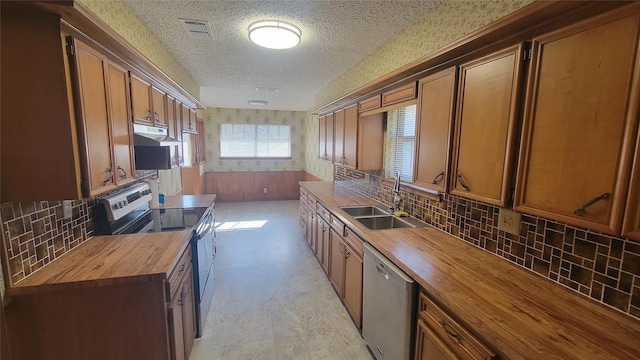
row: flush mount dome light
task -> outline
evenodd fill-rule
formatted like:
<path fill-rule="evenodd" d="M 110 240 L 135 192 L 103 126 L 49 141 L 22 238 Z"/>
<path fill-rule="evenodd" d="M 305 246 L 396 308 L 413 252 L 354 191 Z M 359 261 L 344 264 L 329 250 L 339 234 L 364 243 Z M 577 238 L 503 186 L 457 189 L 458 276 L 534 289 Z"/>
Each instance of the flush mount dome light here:
<path fill-rule="evenodd" d="M 259 21 L 252 24 L 248 28 L 250 40 L 260 46 L 272 49 L 286 49 L 294 47 L 300 43 L 300 38 L 301 34 L 300 29 L 293 25 L 285 22 L 269 20 L 271 21 Z"/>

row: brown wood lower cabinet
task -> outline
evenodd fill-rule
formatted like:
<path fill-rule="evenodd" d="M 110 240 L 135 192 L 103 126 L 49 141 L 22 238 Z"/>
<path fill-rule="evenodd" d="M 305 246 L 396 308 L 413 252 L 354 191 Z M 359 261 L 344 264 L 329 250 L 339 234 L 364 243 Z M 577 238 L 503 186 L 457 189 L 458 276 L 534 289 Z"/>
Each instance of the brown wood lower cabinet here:
<path fill-rule="evenodd" d="M 419 305 L 417 318 L 416 337 L 415 360 L 487 360 L 496 358 L 496 354 L 492 351 L 468 331 L 458 322 L 452 318 L 440 307 L 430 299 L 423 290 L 419 296 Z"/>
<path fill-rule="evenodd" d="M 117 360 L 126 359 L 162 359 L 171 360 L 188 359 L 195 337 L 195 307 L 190 247 L 186 247 L 168 277 L 157 273 L 119 279 L 103 286 L 98 283 L 93 285 L 78 283 L 76 287 L 63 284 L 59 287 L 46 285 L 29 293 L 13 296 L 13 301 L 6 309 L 6 314 L 11 350 L 14 359 L 50 359 L 54 360 L 83 359 Z"/>
<path fill-rule="evenodd" d="M 329 270 L 329 255 L 328 251 L 329 247 L 329 226 L 326 220 L 319 216 L 317 217 L 316 232 L 316 256 L 321 264 L 326 274 Z"/>

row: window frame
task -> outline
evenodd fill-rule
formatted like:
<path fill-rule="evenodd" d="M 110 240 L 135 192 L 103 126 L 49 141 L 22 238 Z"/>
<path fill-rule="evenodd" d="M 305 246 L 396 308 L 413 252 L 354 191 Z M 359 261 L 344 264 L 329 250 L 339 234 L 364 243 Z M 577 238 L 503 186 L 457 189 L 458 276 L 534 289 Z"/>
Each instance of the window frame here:
<path fill-rule="evenodd" d="M 222 160 L 292 160 L 292 146 L 291 125 L 287 124 L 270 124 L 248 123 L 224 123 L 220 124 L 219 133 L 219 141 L 220 139 L 219 148 L 219 159 Z M 253 142 L 253 149 L 256 156 L 223 156 L 223 143 L 228 139 L 223 139 L 223 133 L 222 126 L 235 126 L 240 125 L 246 128 L 248 126 L 252 126 L 254 135 Z M 286 127 L 288 132 L 288 156 L 258 156 L 258 147 L 261 140 L 258 137 L 258 126 L 277 126 L 279 132 L 281 127 Z M 270 142 L 268 138 L 267 143 Z"/>

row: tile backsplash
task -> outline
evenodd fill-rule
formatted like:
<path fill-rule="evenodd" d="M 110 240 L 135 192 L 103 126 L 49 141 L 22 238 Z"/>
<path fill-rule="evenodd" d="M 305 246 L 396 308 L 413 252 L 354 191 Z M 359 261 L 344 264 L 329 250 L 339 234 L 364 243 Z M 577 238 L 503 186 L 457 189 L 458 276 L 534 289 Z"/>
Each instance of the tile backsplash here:
<path fill-rule="evenodd" d="M 9 281 L 7 285 L 13 285 L 73 249 L 93 236 L 93 218 L 92 207 L 101 198 L 108 196 L 129 186 L 127 185 L 115 190 L 90 199 L 76 200 L 72 202 L 72 217 L 64 220 L 62 201 L 42 201 L 0 204 L 0 215 L 5 257 L 7 267 L 4 279 Z M 158 174 L 155 170 L 147 171 L 136 171 L 136 178 L 138 182 L 156 178 Z"/>
<path fill-rule="evenodd" d="M 640 242 L 629 239 L 609 236 L 539 217 L 523 214 L 520 235 L 514 235 L 498 230 L 499 207 L 492 205 L 452 195 L 445 195 L 442 202 L 413 190 L 409 192 L 400 189 L 405 208 L 410 215 L 426 222 L 437 228 L 562 285 L 570 288 L 583 295 L 610 306 L 640 320 Z M 393 198 L 392 187 L 382 182 L 379 173 L 361 172 L 334 164 L 334 181 L 362 194 L 389 205 Z"/>

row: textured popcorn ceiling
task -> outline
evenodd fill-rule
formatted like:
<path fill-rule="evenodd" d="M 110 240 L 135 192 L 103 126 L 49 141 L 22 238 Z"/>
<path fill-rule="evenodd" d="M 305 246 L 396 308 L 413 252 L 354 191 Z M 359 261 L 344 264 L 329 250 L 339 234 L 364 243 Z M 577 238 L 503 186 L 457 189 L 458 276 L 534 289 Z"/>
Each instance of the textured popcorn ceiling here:
<path fill-rule="evenodd" d="M 204 1 L 170 1 L 126 0 L 129 5 L 142 21 L 159 39 L 200 85 L 200 99 L 207 107 L 250 108 L 246 101 L 255 99 L 268 100 L 269 106 L 260 108 L 284 110 L 309 110 L 313 105 L 315 94 L 332 81 L 408 27 L 417 22 L 438 5 L 442 0 L 353 0 L 244 1 L 240 0 Z M 298 26 L 302 32 L 301 44 L 289 50 L 272 50 L 259 47 L 249 41 L 247 27 L 257 20 L 282 19 Z M 178 20 L 180 18 L 208 21 L 213 33 L 214 40 L 202 40 L 190 38 Z M 277 92 L 256 91 L 256 87 L 279 88 Z"/>

